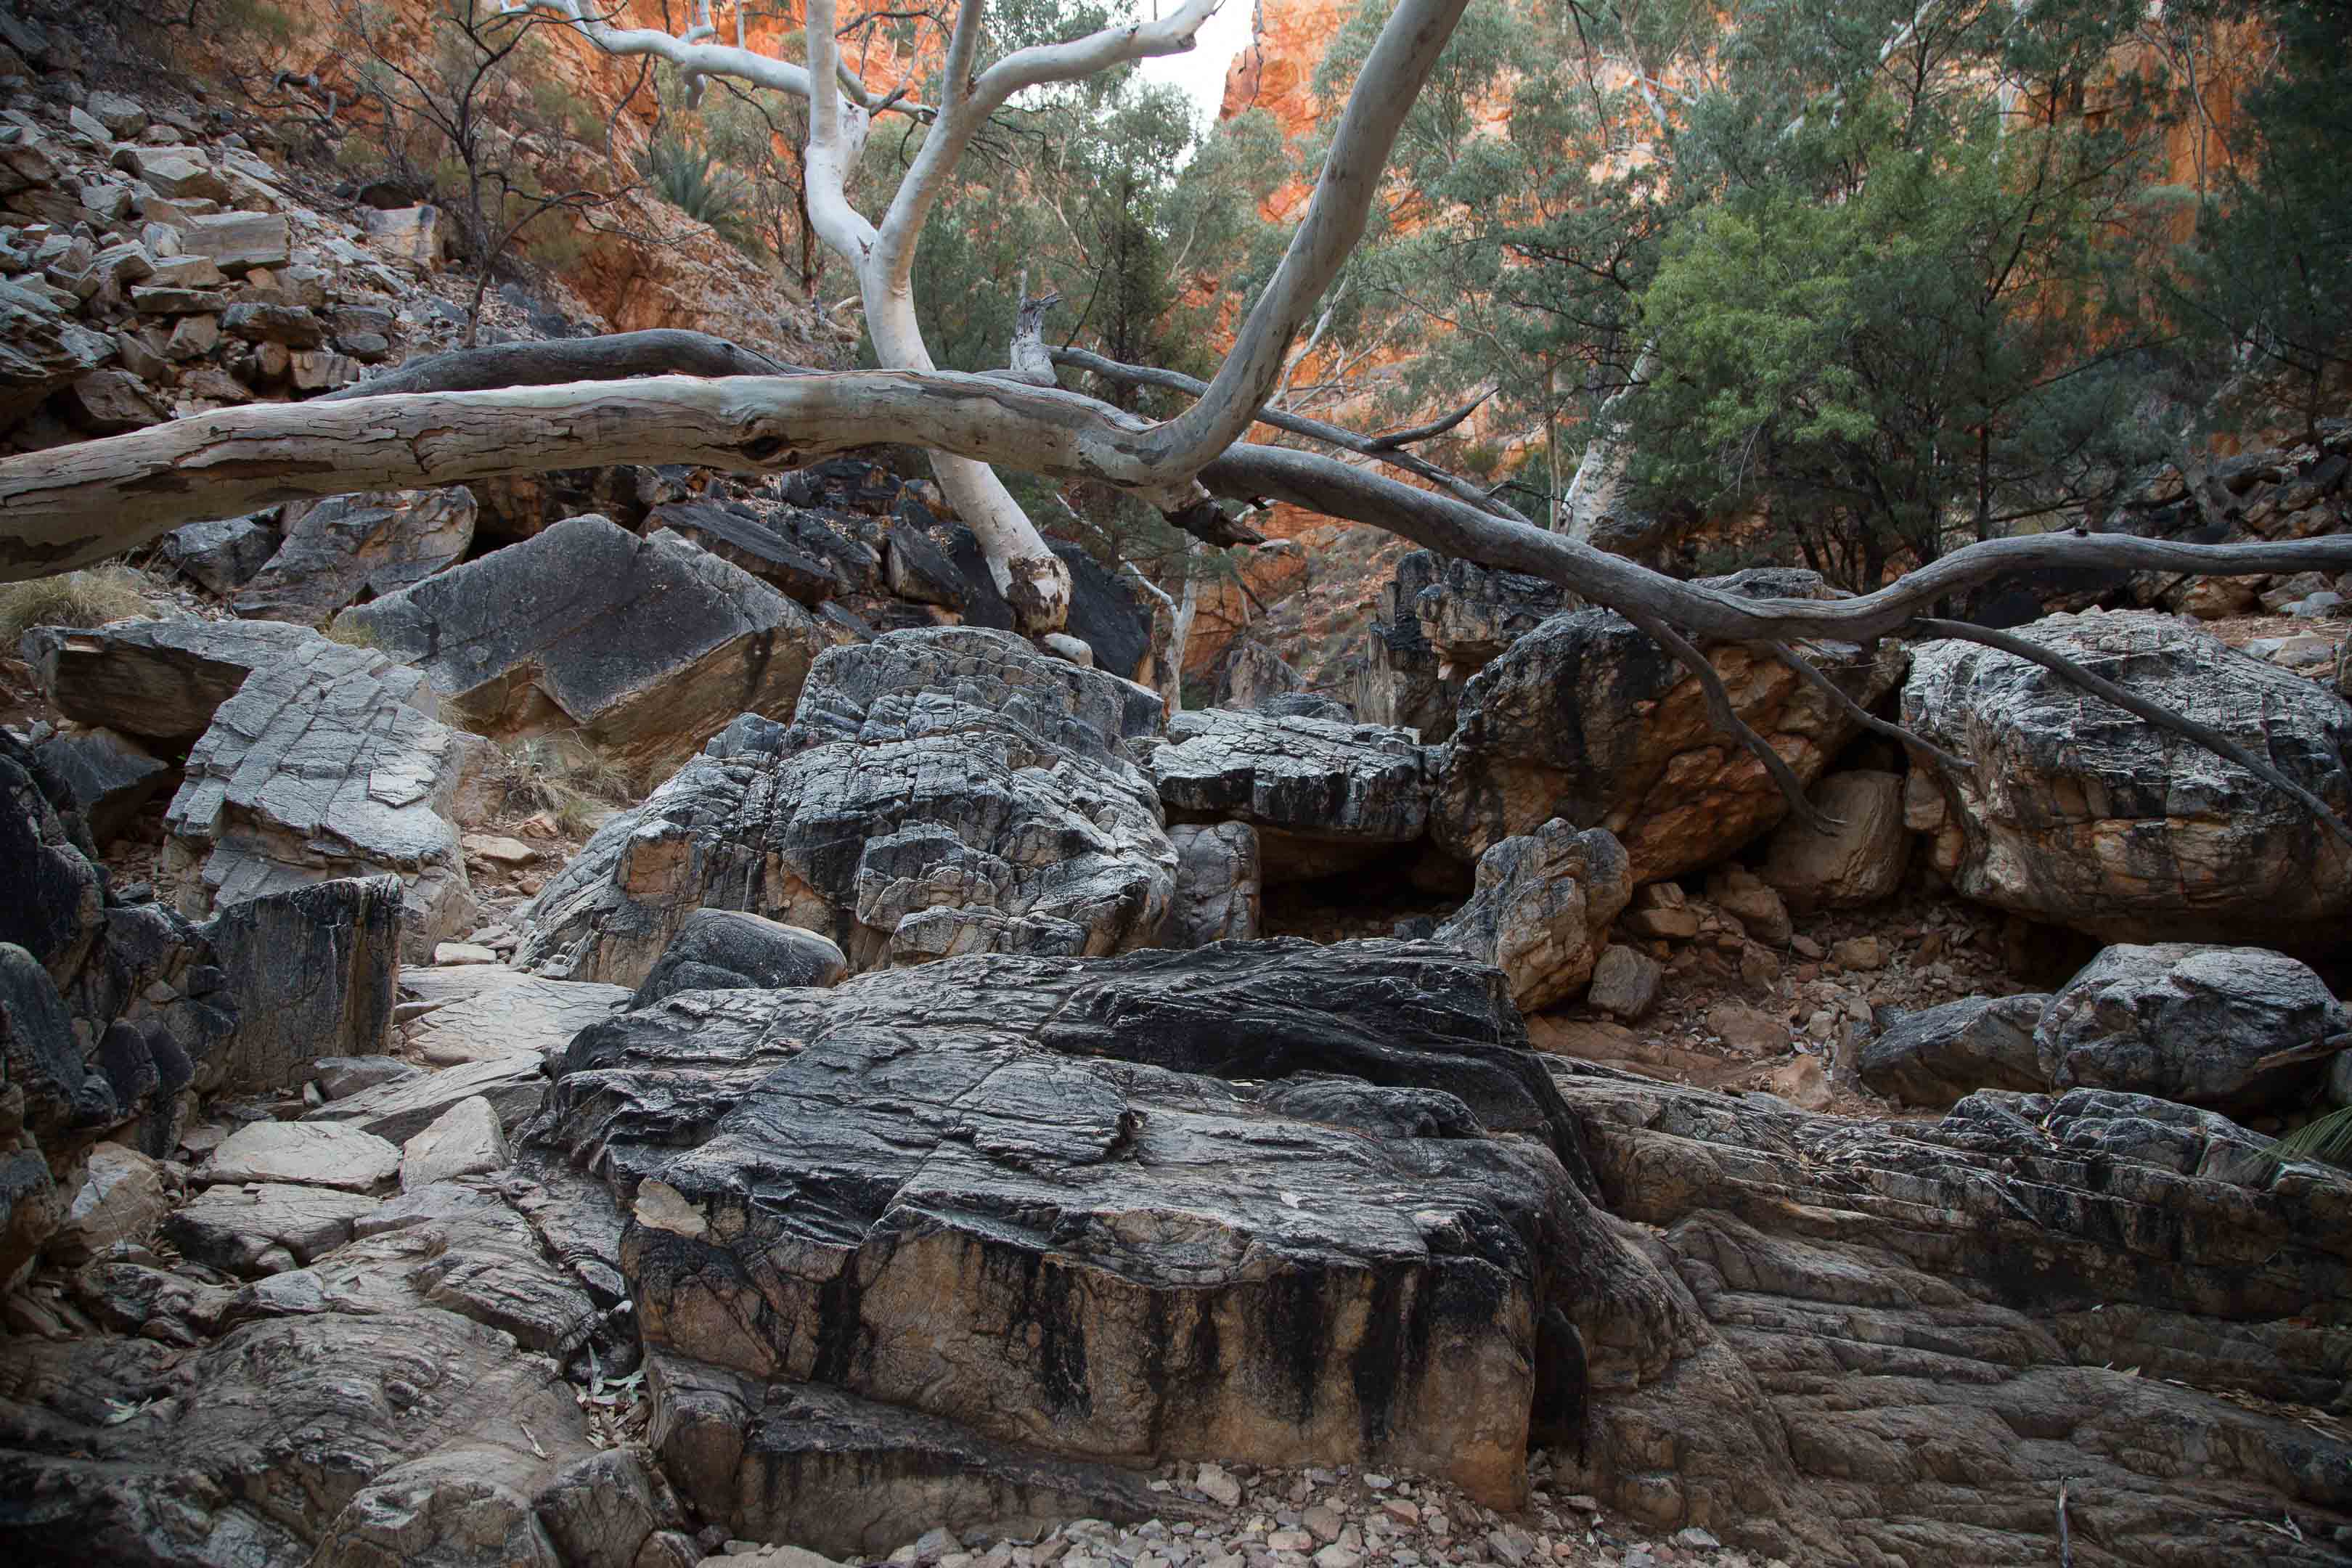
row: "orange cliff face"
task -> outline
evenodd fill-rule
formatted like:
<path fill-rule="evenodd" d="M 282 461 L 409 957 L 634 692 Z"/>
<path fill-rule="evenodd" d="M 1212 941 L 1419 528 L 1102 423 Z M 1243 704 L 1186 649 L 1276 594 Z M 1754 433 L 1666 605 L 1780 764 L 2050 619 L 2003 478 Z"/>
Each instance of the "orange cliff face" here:
<path fill-rule="evenodd" d="M 824 356 L 811 342 L 811 322 L 793 285 L 647 190 L 632 191 L 593 219 L 577 221 L 555 270 L 567 286 L 614 331 L 690 327 L 799 360 Z M 558 88 L 600 121 L 613 124 L 612 152 L 569 140 L 533 139 L 520 149 L 551 186 L 621 187 L 639 180 L 635 166 L 658 120 L 649 58 L 607 54 L 567 26 L 541 20 L 530 62 L 485 93 L 488 121 L 502 129 L 520 123 L 534 97 Z M 340 20 L 341 0 L 281 0 L 295 30 L 287 68 L 315 73 L 352 104 L 357 53 Z M 803 49 L 799 6 L 790 0 L 780 14 L 713 5 L 714 44 L 735 45 L 773 58 L 797 59 Z M 877 93 L 898 87 L 914 64 L 878 26 L 843 37 L 844 58 Z M 692 10 L 688 0 L 623 0 L 589 9 L 616 26 L 680 31 Z M 388 0 L 389 36 L 425 52 L 446 0 Z"/>

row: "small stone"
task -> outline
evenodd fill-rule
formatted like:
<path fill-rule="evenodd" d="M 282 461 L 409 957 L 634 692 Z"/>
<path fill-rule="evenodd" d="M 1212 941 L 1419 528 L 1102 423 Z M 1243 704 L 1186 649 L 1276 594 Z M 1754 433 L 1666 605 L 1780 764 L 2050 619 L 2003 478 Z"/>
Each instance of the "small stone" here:
<path fill-rule="evenodd" d="M 1382 1500 L 1381 1507 L 1383 1514 L 1400 1523 L 1406 1525 L 1419 1525 L 1422 1517 L 1419 1506 L 1412 1500 L 1401 1498 L 1390 1498 Z"/>
<path fill-rule="evenodd" d="M 470 942 L 445 942 L 436 944 L 434 952 L 434 963 L 438 966 L 497 963 L 499 955 L 488 947 Z"/>
<path fill-rule="evenodd" d="M 1303 1529 L 1283 1529 L 1272 1531 L 1266 1538 L 1266 1545 L 1271 1551 L 1306 1553 L 1315 1546 L 1314 1538 Z"/>
<path fill-rule="evenodd" d="M 1696 1550 L 1716 1550 L 1721 1547 L 1721 1542 L 1710 1532 L 1697 1526 L 1690 1526 L 1678 1531 L 1671 1539 L 1675 1545 Z"/>
<path fill-rule="evenodd" d="M 1629 1022 L 1636 1022 L 1648 1014 L 1656 1002 L 1664 976 L 1663 965 L 1637 950 L 1622 944 L 1612 944 L 1604 950 L 1595 968 L 1587 998 L 1591 1005 Z"/>
<path fill-rule="evenodd" d="M 1843 940 L 1833 944 L 1831 950 L 1831 958 L 1844 969 L 1859 972 L 1875 971 L 1884 967 L 1885 956 L 1879 939 L 1874 935 Z"/>
<path fill-rule="evenodd" d="M 522 840 L 506 836 L 468 833 L 461 837 L 461 846 L 467 853 L 499 864 L 517 866 L 529 864 L 540 858 L 540 850 Z"/>
<path fill-rule="evenodd" d="M 1242 1489 L 1238 1480 L 1220 1466 L 1213 1463 L 1203 1463 L 1200 1468 L 1194 1481 L 1195 1489 L 1214 1502 L 1224 1508 L 1237 1507 L 1242 1500 Z"/>
<path fill-rule="evenodd" d="M 1825 956 L 1825 951 L 1821 943 L 1811 937 L 1800 934 L 1792 937 L 1790 946 L 1803 958 L 1818 961 Z"/>
<path fill-rule="evenodd" d="M 1304 1510 L 1301 1523 L 1318 1542 L 1328 1543 L 1336 1542 L 1340 1534 L 1344 1522 L 1337 1510 L 1325 1504 L 1318 1504 Z"/>
<path fill-rule="evenodd" d="M 1706 1016 L 1706 1027 L 1722 1040 L 1727 1047 L 1739 1054 L 1753 1057 L 1777 1055 L 1788 1049 L 1789 1029 L 1782 1020 L 1755 1008 L 1723 1003 L 1709 1010 Z"/>
<path fill-rule="evenodd" d="M 1323 1547 L 1314 1556 L 1313 1561 L 1317 1568 L 1357 1568 L 1361 1561 L 1360 1554 L 1338 1544 Z"/>
<path fill-rule="evenodd" d="M 1534 1540 L 1527 1532 L 1514 1526 L 1506 1525 L 1488 1531 L 1485 1539 L 1488 1546 L 1499 1560 L 1514 1568 L 1520 1568 L 1534 1553 Z"/>

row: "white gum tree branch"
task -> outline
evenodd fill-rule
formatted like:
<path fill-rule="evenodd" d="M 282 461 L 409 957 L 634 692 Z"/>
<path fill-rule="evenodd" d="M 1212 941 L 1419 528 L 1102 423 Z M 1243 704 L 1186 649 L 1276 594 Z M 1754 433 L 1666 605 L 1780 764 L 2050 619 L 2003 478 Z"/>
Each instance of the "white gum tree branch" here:
<path fill-rule="evenodd" d="M 955 16 L 929 131 L 878 225 L 854 211 L 845 193 L 870 119 L 862 88 L 841 89 L 835 0 L 809 0 L 805 68 L 734 49 L 646 29 L 617 29 L 585 13 L 583 0 L 521 0 L 522 5 L 556 8 L 599 48 L 665 58 L 692 76 L 724 75 L 805 97 L 811 106 L 806 166 L 810 219 L 823 241 L 854 268 L 877 357 L 887 366 L 924 374 L 936 369 L 918 323 L 910 280 L 921 230 L 972 138 L 991 115 L 1028 88 L 1083 79 L 1126 61 L 1186 51 L 1222 0 L 1188 0 L 1170 16 L 1102 29 L 1072 40 L 1016 49 L 976 74 L 985 0 L 963 0 Z M 1308 208 L 1272 281 L 1244 321 L 1236 342 L 1202 399 L 1165 425 L 1099 425 L 1084 434 L 1087 469 L 1175 510 L 1195 495 L 1195 475 L 1245 433 L 1281 380 L 1292 343 L 1361 237 L 1397 132 L 1467 0 L 1402 0 L 1382 28 L 1347 105 Z M 994 576 L 1026 631 L 1057 630 L 1067 616 L 1069 574 L 985 460 L 933 441 L 935 471 L 949 500 L 978 537 Z M 987 456 L 1026 461 L 1026 454 L 1006 451 Z"/>
<path fill-rule="evenodd" d="M 776 471 L 876 442 L 920 445 L 970 458 L 1015 456 L 1024 467 L 1055 478 L 1107 479 L 1087 458 L 1106 430 L 1134 433 L 1147 426 L 1087 396 L 980 374 L 870 371 L 776 376 L 660 376 L 456 392 L 425 392 L 226 409 L 0 461 L 0 581 L 41 577 L 104 560 L 182 524 L 293 500 L 625 463 L 682 463 L 739 472 Z M 1235 444 L 1201 472 L 1202 483 L 1227 499 L 1282 500 L 1384 529 L 1436 551 L 1556 582 L 1603 605 L 1666 622 L 1706 642 L 1863 641 L 1904 631 L 1941 600 L 2009 573 L 2087 567 L 2230 575 L 2352 569 L 2352 534 L 2211 546 L 2069 530 L 1970 543 L 1872 594 L 1832 601 L 1751 599 L 1671 578 L 1580 542 L 1317 453 Z"/>

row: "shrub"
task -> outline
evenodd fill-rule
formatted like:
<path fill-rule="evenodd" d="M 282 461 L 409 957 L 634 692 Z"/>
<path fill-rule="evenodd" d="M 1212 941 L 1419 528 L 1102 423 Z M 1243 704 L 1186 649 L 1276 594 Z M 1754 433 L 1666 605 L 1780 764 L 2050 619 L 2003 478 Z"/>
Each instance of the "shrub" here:
<path fill-rule="evenodd" d="M 750 227 L 751 186 L 742 175 L 721 164 L 708 146 L 666 135 L 650 143 L 640 166 L 656 194 L 689 216 L 709 226 L 730 243 L 746 249 L 755 245 Z"/>
<path fill-rule="evenodd" d="M 92 627 L 128 618 L 154 616 L 156 611 L 142 593 L 142 578 L 124 566 L 110 565 L 0 587 L 0 647 L 11 650 L 26 630 L 42 626 Z"/>

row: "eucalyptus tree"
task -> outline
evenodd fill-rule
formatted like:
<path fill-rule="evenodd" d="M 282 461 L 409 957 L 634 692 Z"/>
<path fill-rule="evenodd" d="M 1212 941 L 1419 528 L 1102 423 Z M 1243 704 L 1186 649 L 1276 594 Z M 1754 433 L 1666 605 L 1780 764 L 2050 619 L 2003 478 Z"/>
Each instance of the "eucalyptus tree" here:
<path fill-rule="evenodd" d="M 870 93 L 842 64 L 834 0 L 808 0 L 804 64 L 710 43 L 704 16 L 682 37 L 569 16 L 599 47 L 666 58 L 689 74 L 726 74 L 810 101 L 805 163 L 811 222 L 857 279 L 879 369 L 812 373 L 698 333 L 658 332 L 455 351 L 321 400 L 205 412 L 131 433 L 0 460 L 0 579 L 47 575 L 106 558 L 182 523 L 295 499 L 618 463 L 681 463 L 734 471 L 772 471 L 879 441 L 933 451 L 943 487 L 981 540 L 1027 631 L 1055 630 L 1067 607 L 1067 575 L 990 465 L 1116 488 L 1219 545 L 1239 536 L 1217 500 L 1281 500 L 1382 528 L 1444 553 L 1547 578 L 1618 612 L 1691 670 L 1719 727 L 1756 756 L 1804 820 L 1821 820 L 1783 759 L 1738 717 L 1700 642 L 1755 646 L 1835 689 L 1804 655 L 1804 641 L 1910 635 L 1963 637 L 2046 664 L 2070 682 L 2212 748 L 2315 809 L 2349 841 L 2352 830 L 2263 758 L 2030 642 L 1934 616 L 1938 600 L 2014 570 L 2062 567 L 2249 574 L 2352 568 L 2352 538 L 2210 545 L 2073 531 L 1986 540 L 1949 552 L 1874 591 L 1840 600 L 1753 599 L 1669 577 L 1531 522 L 1406 449 L 1448 424 L 1370 437 L 1267 406 L 1324 297 L 1361 240 L 1398 135 L 1463 10 L 1465 0 L 1400 0 L 1364 57 L 1299 225 L 1205 381 L 1102 360 L 1105 374 L 1159 380 L 1185 397 L 1157 420 L 1036 379 L 1032 354 L 1018 374 L 936 370 L 911 291 L 918 240 L 976 136 L 1017 95 L 1188 45 L 1217 0 L 1190 0 L 1171 16 L 1001 51 L 982 47 L 987 0 L 962 0 L 944 22 L 943 71 L 934 97 Z M 906 112 L 920 139 L 878 222 L 851 207 L 845 178 L 878 114 Z M 1339 456 L 1245 440 L 1261 421 L 1336 449 Z"/>

